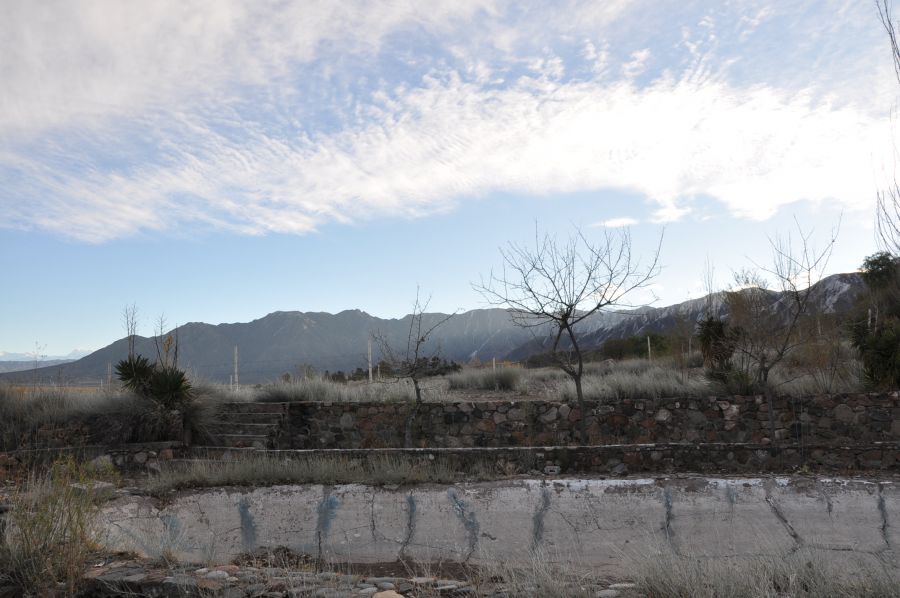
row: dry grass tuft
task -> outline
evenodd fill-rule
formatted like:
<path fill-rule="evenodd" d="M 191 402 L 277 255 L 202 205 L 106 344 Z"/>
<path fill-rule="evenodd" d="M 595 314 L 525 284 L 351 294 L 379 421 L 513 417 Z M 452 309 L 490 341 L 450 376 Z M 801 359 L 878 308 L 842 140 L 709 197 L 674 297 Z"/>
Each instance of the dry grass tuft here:
<path fill-rule="evenodd" d="M 451 483 L 463 480 L 495 479 L 497 475 L 490 464 L 479 463 L 463 466 L 444 458 L 430 459 L 426 456 L 403 456 L 381 455 L 364 458 L 339 455 L 296 456 L 286 457 L 252 453 L 229 460 L 202 460 L 166 465 L 159 474 L 146 482 L 145 489 L 152 494 L 159 495 L 174 489 L 223 486 L 268 486 L 284 484 L 344 484 L 355 483 L 377 485 L 401 485 L 423 483 Z"/>
<path fill-rule="evenodd" d="M 8 528 L 0 539 L 0 570 L 8 581 L 25 593 L 40 595 L 59 584 L 63 585 L 68 595 L 73 595 L 83 575 L 88 558 L 97 548 L 98 535 L 95 522 L 104 492 L 95 488 L 86 469 L 71 459 L 55 462 L 47 471 L 32 474 L 24 485 L 17 488 L 11 499 L 12 510 L 8 517 Z"/>
<path fill-rule="evenodd" d="M 0 384 L 0 450 L 9 450 L 39 444 L 38 433 L 42 428 L 67 425 L 100 417 L 121 415 L 131 419 L 147 416 L 139 399 L 129 393 L 97 391 L 76 391 L 62 387 L 15 388 L 7 385 Z M 105 426 L 104 435 L 108 441 L 113 442 L 119 439 L 110 438 L 110 429 Z"/>
<path fill-rule="evenodd" d="M 701 558 L 675 555 L 669 550 L 661 550 L 655 554 L 638 557 L 633 564 L 637 589 L 649 598 L 818 598 L 826 596 L 868 598 L 895 598 L 900 596 L 900 576 L 896 570 L 892 571 L 885 565 L 868 563 L 842 553 L 829 555 L 798 552 L 786 557 Z"/>
<path fill-rule="evenodd" d="M 554 557 L 542 549 L 534 551 L 529 562 L 525 565 L 515 565 L 499 559 L 488 559 L 482 562 L 470 581 L 477 587 L 490 587 L 493 592 L 504 592 L 509 596 L 523 596 L 549 598 L 592 598 L 597 595 L 598 589 L 605 586 L 604 581 L 594 572 L 588 569 L 578 569 L 568 564 L 571 559 Z"/>
<path fill-rule="evenodd" d="M 521 389 L 521 381 L 523 377 L 522 370 L 513 368 L 466 370 L 453 374 L 447 377 L 450 390 L 472 389 L 490 391 L 516 391 Z"/>
<path fill-rule="evenodd" d="M 299 402 L 308 401 L 331 402 L 409 402 L 415 399 L 414 389 L 409 381 L 405 380 L 378 382 L 370 384 L 350 384 L 333 382 L 318 378 L 308 378 L 286 383 L 279 383 L 265 386 L 258 390 L 255 400 L 266 402 Z"/>

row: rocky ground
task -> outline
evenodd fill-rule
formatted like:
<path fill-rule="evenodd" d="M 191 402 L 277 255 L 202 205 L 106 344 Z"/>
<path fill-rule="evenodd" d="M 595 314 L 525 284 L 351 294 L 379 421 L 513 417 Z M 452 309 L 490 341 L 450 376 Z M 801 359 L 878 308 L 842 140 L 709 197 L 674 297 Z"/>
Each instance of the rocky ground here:
<path fill-rule="evenodd" d="M 366 571 L 355 573 L 332 571 L 316 571 L 312 563 L 292 555 L 276 559 L 288 566 L 275 566 L 271 559 L 244 559 L 236 564 L 212 567 L 188 566 L 141 560 L 119 555 L 101 559 L 86 573 L 83 597 L 106 597 L 128 595 L 168 597 L 204 596 L 226 598 L 346 598 L 366 596 L 374 598 L 511 598 L 521 596 L 581 596 L 595 598 L 635 598 L 639 595 L 631 583 L 595 582 L 587 583 L 583 579 L 570 584 L 560 579 L 505 579 L 500 575 L 468 570 L 469 575 L 454 575 L 465 579 L 426 575 L 391 575 L 383 573 L 400 568 L 397 564 L 365 567 Z M 554 584 L 553 588 L 547 588 L 548 581 Z"/>

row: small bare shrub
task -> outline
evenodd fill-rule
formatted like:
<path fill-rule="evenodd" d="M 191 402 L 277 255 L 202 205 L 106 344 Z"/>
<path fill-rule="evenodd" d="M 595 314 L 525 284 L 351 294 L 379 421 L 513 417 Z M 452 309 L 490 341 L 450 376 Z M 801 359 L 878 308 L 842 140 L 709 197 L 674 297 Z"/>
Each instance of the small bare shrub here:
<path fill-rule="evenodd" d="M 449 390 L 458 390 L 469 389 L 491 391 L 513 391 L 520 390 L 522 377 L 521 370 L 513 368 L 503 368 L 499 369 L 468 370 L 448 376 Z"/>
<path fill-rule="evenodd" d="M 46 472 L 32 474 L 24 485 L 17 489 L 11 500 L 12 510 L 9 516 L 9 526 L 0 545 L 0 570 L 4 571 L 7 579 L 26 593 L 39 594 L 59 584 L 64 584 L 67 594 L 72 595 L 83 575 L 86 562 L 97 546 L 98 534 L 93 524 L 100 508 L 101 493 L 96 490 L 85 469 L 71 459 L 55 462 Z"/>

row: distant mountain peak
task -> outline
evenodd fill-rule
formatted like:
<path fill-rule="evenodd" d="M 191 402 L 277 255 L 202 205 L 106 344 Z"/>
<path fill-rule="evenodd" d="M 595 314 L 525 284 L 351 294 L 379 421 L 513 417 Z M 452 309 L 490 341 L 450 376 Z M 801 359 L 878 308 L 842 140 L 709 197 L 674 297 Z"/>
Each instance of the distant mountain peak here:
<path fill-rule="evenodd" d="M 368 344 L 373 333 L 382 334 L 394 348 L 404 348 L 409 330 L 409 315 L 399 318 L 378 318 L 358 309 L 349 309 L 334 314 L 323 312 L 277 311 L 250 322 L 217 324 L 191 323 L 179 326 L 179 364 L 189 370 L 195 379 L 227 383 L 234 369 L 234 346 L 239 348 L 239 370 L 241 383 L 264 383 L 311 366 L 321 371 L 353 370 L 366 367 Z M 438 327 L 424 350 L 428 353 L 438 347 L 443 358 L 464 362 L 476 357 L 483 361 L 492 359 L 521 360 L 544 350 L 533 329 L 524 329 L 514 325 L 509 309 L 483 308 L 460 313 Z M 667 333 L 701 319 L 710 305 L 716 313 L 723 314 L 726 307 L 722 292 L 691 300 L 665 307 L 645 307 L 633 310 L 596 313 L 583 322 L 581 337 L 584 348 L 596 348 L 609 339 L 653 333 Z M 109 366 L 127 355 L 128 344 L 125 338 L 72 362 L 33 370 L 33 356 L 27 355 L 18 361 L 32 361 L 27 376 L 39 375 L 49 380 L 95 381 L 106 378 Z M 813 287 L 815 303 L 822 310 L 840 312 L 850 308 L 864 285 L 858 272 L 828 276 Z M 153 339 L 138 336 L 136 340 L 136 352 L 155 359 L 156 349 Z M 428 313 L 426 319 L 442 318 L 445 314 Z M 0 360 L 9 359 L 17 354 L 0 353 Z M 18 374 L 2 374 L 5 379 L 14 379 Z M 380 359 L 376 348 L 375 360 Z"/>

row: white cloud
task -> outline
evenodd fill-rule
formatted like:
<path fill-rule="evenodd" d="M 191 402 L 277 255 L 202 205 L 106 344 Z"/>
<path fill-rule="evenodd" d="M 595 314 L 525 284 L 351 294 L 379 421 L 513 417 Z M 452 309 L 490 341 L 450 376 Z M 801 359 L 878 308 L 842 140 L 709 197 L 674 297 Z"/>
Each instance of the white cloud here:
<path fill-rule="evenodd" d="M 659 220 L 675 219 L 689 209 L 690 197 L 712 195 L 741 217 L 765 219 L 782 206 L 800 200 L 837 202 L 851 209 L 867 208 L 872 198 L 861 191 L 872 181 L 872 158 L 889 139 L 879 121 L 854 108 L 817 103 L 802 94 L 789 94 L 766 88 L 738 89 L 716 81 L 696 82 L 662 79 L 641 90 L 627 82 L 605 85 L 590 82 L 548 83 L 544 78 L 523 78 L 511 88 L 492 91 L 450 75 L 370 107 L 370 122 L 316 138 L 290 139 L 253 131 L 233 142 L 197 122 L 189 140 L 172 131 L 165 141 L 177 149 L 164 164 L 151 164 L 124 175 L 97 170 L 68 176 L 42 171 L 41 163 L 24 165 L 48 192 L 13 210 L 13 218 L 89 240 L 106 240 L 144 229 L 164 229 L 172 219 L 202 222 L 243 233 L 304 232 L 327 220 L 349 220 L 386 215 L 419 215 L 447 208 L 447 202 L 496 191 L 547 194 L 610 188 L 635 190 L 657 203 Z"/>
<path fill-rule="evenodd" d="M 591 225 L 596 227 L 619 228 L 633 226 L 638 224 L 638 220 L 628 217 L 611 218 Z"/>
<path fill-rule="evenodd" d="M 627 79 L 631 79 L 643 73 L 646 67 L 647 62 L 651 56 L 651 52 L 649 48 L 646 48 L 633 52 L 629 61 L 622 66 L 622 70 L 623 76 Z"/>
<path fill-rule="evenodd" d="M 691 68 L 675 76 L 670 69 L 642 88 L 630 79 L 645 67 L 651 50 L 639 47 L 621 67 L 627 75 L 619 80 L 566 78 L 570 70 L 562 57 L 547 47 L 523 56 L 521 63 L 537 71 L 496 84 L 509 65 L 486 63 L 463 44 L 447 45 L 462 63 L 458 68 L 435 63 L 429 76 L 396 84 L 381 82 L 369 95 L 354 94 L 335 84 L 351 115 L 327 127 L 312 128 L 292 103 L 300 93 L 292 83 L 297 63 L 312 64 L 334 45 L 341 46 L 334 69 L 350 54 L 368 56 L 397 31 L 441 31 L 503 10 L 492 3 L 266 3 L 223 1 L 214 7 L 187 2 L 153 3 L 143 15 L 116 3 L 61 3 L 52 10 L 21 2 L 0 28 L 0 131 L 10 143 L 0 143 L 0 170 L 13 173 L 0 196 L 4 226 L 35 227 L 94 242 L 191 223 L 248 234 L 308 232 L 324 222 L 427 214 L 445 210 L 461 199 L 499 191 L 542 195 L 603 189 L 623 189 L 643 195 L 655 204 L 655 220 L 676 220 L 690 211 L 693 197 L 712 196 L 740 217 L 764 219 L 794 201 L 834 202 L 851 210 L 868 208 L 881 156 L 890 156 L 890 138 L 877 108 L 809 91 L 734 83 L 708 67 L 711 56 L 698 50 Z M 578 5 L 585 19 L 541 16 L 513 29 L 498 23 L 476 28 L 474 47 L 490 42 L 512 54 L 529 34 L 571 36 L 573 47 L 596 74 L 608 72 L 609 48 L 570 23 L 607 25 L 631 4 L 617 1 L 604 10 Z"/>
<path fill-rule="evenodd" d="M 362 0 L 285 2 L 278 0 L 158 0 L 136 4 L 107 0 L 52 0 L 5 3 L 0 21 L 0 131 L 8 135 L 73 124 L 100 124 L 105 117 L 135 114 L 203 96 L 215 96 L 231 85 L 276 85 L 297 63 L 308 63 L 320 57 L 330 43 L 343 53 L 373 54 L 388 34 L 408 29 L 440 31 L 483 10 L 492 10 L 492 0 L 437 0 L 426 2 L 366 2 Z"/>

